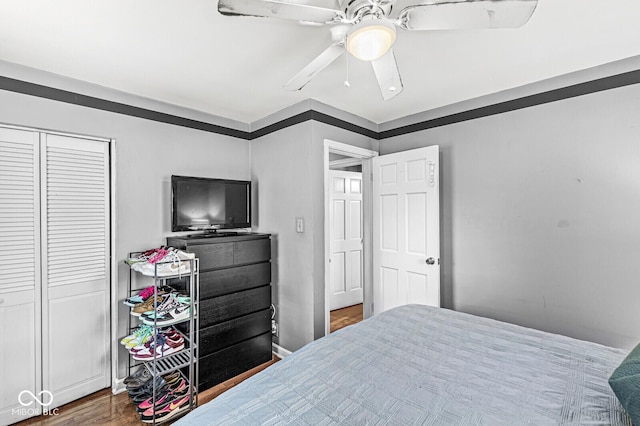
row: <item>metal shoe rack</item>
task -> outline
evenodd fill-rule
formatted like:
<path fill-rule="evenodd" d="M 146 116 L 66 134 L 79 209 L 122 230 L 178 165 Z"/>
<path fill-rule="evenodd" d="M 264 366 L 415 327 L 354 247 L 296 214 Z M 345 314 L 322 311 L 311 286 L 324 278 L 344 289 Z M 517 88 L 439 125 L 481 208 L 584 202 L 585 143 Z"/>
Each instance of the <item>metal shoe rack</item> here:
<path fill-rule="evenodd" d="M 145 423 L 159 424 L 169 420 L 174 420 L 197 407 L 198 403 L 198 365 L 199 311 L 199 258 L 180 260 L 189 265 L 189 273 L 167 275 L 158 272 L 158 268 L 171 263 L 161 261 L 155 264 L 153 275 L 146 275 L 129 267 L 129 296 L 150 285 L 148 283 L 142 286 L 136 285 L 141 277 L 150 277 L 153 281 L 154 291 L 153 298 L 157 301 L 158 289 L 168 284 L 172 280 L 182 280 L 188 277 L 188 283 L 186 287 L 190 301 L 190 317 L 171 325 L 181 334 L 185 342 L 185 348 L 178 352 L 165 356 L 158 356 L 154 346 L 153 359 L 148 361 L 135 361 L 130 353 L 128 360 L 128 371 L 130 376 L 136 368 L 145 368 L 151 373 L 153 388 L 152 395 L 154 408 L 160 390 L 156 388 L 155 378 L 172 372 L 179 371 L 181 376 L 186 380 L 189 390 L 189 407 L 174 415 L 157 420 L 155 411 L 151 422 L 147 421 Z M 128 315 L 128 328 L 130 333 L 143 323 L 133 315 Z M 157 326 L 158 319 L 154 315 L 154 341 L 157 341 L 159 329 L 166 326 Z M 129 254 L 129 259 L 134 258 L 142 253 L 134 252 Z M 178 328 L 177 324 L 188 324 L 188 328 L 182 327 Z"/>

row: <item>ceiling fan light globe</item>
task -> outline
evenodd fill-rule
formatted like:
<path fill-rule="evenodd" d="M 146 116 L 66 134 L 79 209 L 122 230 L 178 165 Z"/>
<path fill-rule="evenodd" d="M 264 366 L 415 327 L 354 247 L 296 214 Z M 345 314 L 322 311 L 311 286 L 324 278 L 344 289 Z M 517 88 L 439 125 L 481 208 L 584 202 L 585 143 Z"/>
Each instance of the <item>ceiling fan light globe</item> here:
<path fill-rule="evenodd" d="M 373 61 L 383 56 L 391 47 L 394 44 L 396 37 L 395 27 L 383 21 L 376 20 L 361 23 L 354 27 L 347 37 L 346 46 L 347 51 L 355 57 L 361 60 L 368 61 Z"/>

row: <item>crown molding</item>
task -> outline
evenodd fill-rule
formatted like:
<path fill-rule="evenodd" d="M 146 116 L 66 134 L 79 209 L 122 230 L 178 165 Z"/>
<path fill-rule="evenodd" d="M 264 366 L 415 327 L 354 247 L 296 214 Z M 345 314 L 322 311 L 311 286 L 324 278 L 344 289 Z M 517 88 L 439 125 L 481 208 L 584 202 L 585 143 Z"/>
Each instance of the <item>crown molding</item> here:
<path fill-rule="evenodd" d="M 314 121 L 337 127 L 376 140 L 381 140 L 433 128 L 490 116 L 640 83 L 640 56 L 572 74 L 573 80 L 587 72 L 591 80 L 567 84 L 568 77 L 564 76 L 510 90 L 431 111 L 414 115 L 378 125 L 365 119 L 310 99 L 297 104 L 250 124 L 238 122 L 150 100 L 145 100 L 151 107 L 134 106 L 129 98 L 123 102 L 106 99 L 105 97 L 93 96 L 7 76 L 0 75 L 0 89 L 13 92 L 125 115 L 209 132 L 246 140 L 253 140 L 294 125 L 308 121 Z M 598 74 L 592 70 L 601 69 L 611 72 L 611 68 L 618 69 L 631 66 L 636 68 L 611 75 L 593 77 Z M 564 86 L 540 91 L 540 87 L 555 81 L 564 82 Z M 537 88 L 538 92 L 514 97 L 514 93 L 531 92 Z M 188 118 L 183 115 L 202 116 L 203 120 Z M 123 98 L 130 96 L 137 99 L 133 95 L 119 94 Z M 209 121 L 217 121 L 225 124 L 216 124 Z M 162 113 L 161 109 L 173 111 Z M 103 88 L 105 92 L 111 89 Z"/>

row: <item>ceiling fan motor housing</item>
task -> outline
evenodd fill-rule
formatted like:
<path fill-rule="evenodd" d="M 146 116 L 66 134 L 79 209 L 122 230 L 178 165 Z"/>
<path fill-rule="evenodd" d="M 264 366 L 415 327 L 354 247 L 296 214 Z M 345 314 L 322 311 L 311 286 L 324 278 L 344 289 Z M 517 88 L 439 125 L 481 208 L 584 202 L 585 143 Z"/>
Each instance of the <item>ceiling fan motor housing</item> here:
<path fill-rule="evenodd" d="M 354 23 L 358 23 L 364 16 L 376 15 L 389 16 L 395 0 L 381 0 L 377 1 L 371 0 L 353 0 L 348 3 L 344 11 L 347 21 Z"/>

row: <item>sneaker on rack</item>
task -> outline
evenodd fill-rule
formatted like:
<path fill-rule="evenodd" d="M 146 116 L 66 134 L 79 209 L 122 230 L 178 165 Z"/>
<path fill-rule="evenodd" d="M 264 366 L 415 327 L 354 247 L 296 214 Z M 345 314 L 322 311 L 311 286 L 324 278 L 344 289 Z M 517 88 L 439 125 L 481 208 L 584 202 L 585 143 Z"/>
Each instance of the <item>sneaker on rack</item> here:
<path fill-rule="evenodd" d="M 151 374 L 148 369 L 143 366 L 141 366 L 137 371 L 124 379 L 123 383 L 126 385 L 130 383 L 136 383 L 145 382 L 151 378 Z"/>
<path fill-rule="evenodd" d="M 180 351 L 185 348 L 184 342 L 184 338 L 181 336 L 168 338 L 169 337 L 158 337 L 157 344 L 154 344 L 143 350 L 131 354 L 134 360 L 141 361 L 152 361 L 154 358 L 157 359 L 173 354 Z"/>
<path fill-rule="evenodd" d="M 135 329 L 132 334 L 129 335 L 121 339 L 120 343 L 124 345 L 125 345 L 130 342 L 135 340 L 139 340 L 142 335 L 146 334 L 148 330 L 152 329 L 152 326 L 144 324 Z"/>
<path fill-rule="evenodd" d="M 152 276 L 156 275 L 162 277 L 186 274 L 190 273 L 191 260 L 195 258 L 195 254 L 186 252 L 172 248 L 168 248 L 168 252 L 162 259 L 162 260 L 154 264 L 148 262 L 142 262 L 131 264 L 131 268 L 145 275 Z"/>
<path fill-rule="evenodd" d="M 146 317 L 142 318 L 143 324 L 154 324 L 157 326 L 161 326 L 172 325 L 188 319 L 190 318 L 190 314 L 191 310 L 189 305 L 181 304 L 171 311 L 166 313 L 161 317 L 153 319 L 149 319 Z"/>
<path fill-rule="evenodd" d="M 161 387 L 156 387 L 156 406 L 160 405 L 162 404 L 158 402 L 162 396 L 168 393 L 181 391 L 186 388 L 186 380 L 182 377 L 178 371 L 162 377 L 164 379 L 164 383 Z M 135 395 L 131 398 L 134 405 L 139 405 L 146 401 L 153 401 L 153 387 L 150 387 L 147 393 L 142 392 Z"/>
<path fill-rule="evenodd" d="M 134 346 L 136 350 L 141 349 L 135 346 L 144 346 L 145 342 L 141 342 L 142 338 L 148 334 L 150 334 L 152 339 L 157 334 L 162 334 L 167 336 L 175 334 L 178 332 L 175 328 L 170 326 L 166 327 L 155 327 L 152 325 L 143 324 L 139 327 L 145 327 L 142 331 L 138 332 L 138 336 L 130 340 L 126 343 L 133 342 L 139 342 L 138 345 L 133 345 L 133 347 L 127 346 L 127 349 L 132 349 Z"/>
<path fill-rule="evenodd" d="M 147 250 L 143 252 L 138 253 L 135 255 L 125 259 L 125 263 L 131 266 L 141 263 L 148 263 L 149 259 L 155 255 L 159 250 L 165 250 L 164 245 L 159 248 L 155 248 Z"/>
<path fill-rule="evenodd" d="M 180 294 L 176 294 L 176 297 L 179 302 L 183 304 L 190 305 L 191 303 L 191 299 L 188 295 Z"/>
<path fill-rule="evenodd" d="M 153 296 L 149 298 L 144 302 L 134 306 L 131 311 L 131 315 L 135 316 L 139 316 L 144 313 L 154 311 L 155 307 L 161 305 L 169 296 L 168 292 L 167 293 L 159 294 L 154 297 Z"/>
<path fill-rule="evenodd" d="M 148 368 L 142 366 L 139 371 L 135 373 L 136 377 L 130 376 L 126 385 L 127 390 L 131 393 L 136 393 L 140 392 L 141 388 L 152 379 L 153 376 L 150 372 Z M 164 381 L 164 385 L 169 385 L 173 387 L 182 377 L 178 371 L 174 372 L 163 376 L 162 377 Z"/>
<path fill-rule="evenodd" d="M 136 411 L 140 413 L 152 407 L 154 398 L 153 395 L 141 401 L 142 396 L 137 396 L 132 399 L 132 403 L 136 406 Z M 171 392 L 167 389 L 167 385 L 161 389 L 156 391 L 155 402 L 156 400 L 156 406 L 160 405 L 166 402 Z"/>
<path fill-rule="evenodd" d="M 134 348 L 146 345 L 150 341 L 153 339 L 154 334 L 153 327 L 150 327 L 150 329 L 147 329 L 145 333 L 140 335 L 139 338 L 132 340 L 125 344 L 125 348 L 130 351 Z"/>
<path fill-rule="evenodd" d="M 184 339 L 181 335 L 178 339 L 172 339 L 159 336 L 157 339 L 158 344 L 148 350 L 138 351 L 133 355 L 133 359 L 139 361 L 148 361 L 165 357 L 183 350 L 185 346 Z"/>
<path fill-rule="evenodd" d="M 143 343 L 140 344 L 130 348 L 127 348 L 132 355 L 138 352 L 151 349 L 148 349 L 155 345 L 156 334 L 152 334 L 148 340 Z"/>
<path fill-rule="evenodd" d="M 154 286 L 149 286 L 149 287 L 142 289 L 138 294 L 125 299 L 124 304 L 133 308 L 135 305 L 143 302 L 154 294 Z"/>
<path fill-rule="evenodd" d="M 135 347 L 143 345 L 149 341 L 153 337 L 154 333 L 154 328 L 151 326 L 145 324 L 140 327 L 138 332 L 134 338 L 128 340 L 124 345 L 127 350 L 130 350 Z M 141 328 L 145 326 L 147 328 Z"/>
<path fill-rule="evenodd" d="M 129 349 L 129 354 L 134 355 L 142 351 L 150 352 L 157 346 L 155 342 L 156 340 L 156 336 L 163 338 L 159 340 L 165 339 L 169 339 L 175 341 L 183 337 L 181 334 L 174 330 L 173 332 L 161 333 L 154 334 L 150 337 L 148 341 L 143 344 L 134 347 Z"/>
<path fill-rule="evenodd" d="M 144 382 L 140 383 L 131 383 L 127 386 L 127 390 L 131 398 L 137 395 L 144 394 L 148 392 L 151 396 L 153 389 L 153 384 L 155 379 L 156 390 L 165 385 L 165 381 L 163 377 L 159 376 L 153 376 Z"/>
<path fill-rule="evenodd" d="M 174 395 L 166 402 L 160 406 L 150 408 L 143 412 L 140 417 L 142 422 L 147 423 L 162 423 L 166 421 L 189 408 L 190 393 L 188 388 L 184 392 Z"/>
<path fill-rule="evenodd" d="M 141 314 L 140 318 L 144 321 L 144 319 L 150 319 L 151 321 L 145 324 L 153 325 L 153 318 L 158 317 L 162 317 L 164 314 L 173 310 L 180 305 L 179 301 L 176 297 L 176 293 L 170 293 L 160 305 L 153 311 L 146 312 Z"/>
<path fill-rule="evenodd" d="M 125 386 L 127 391 L 131 393 L 131 392 L 135 392 L 142 388 L 145 385 L 152 379 L 152 375 L 149 373 L 145 373 L 140 377 L 135 379 L 131 379 Z M 147 370 L 145 367 L 143 370 Z"/>
<path fill-rule="evenodd" d="M 178 339 L 173 339 L 167 338 L 162 346 L 157 346 L 155 351 L 156 351 L 157 356 L 163 357 L 174 354 L 181 351 L 185 348 L 185 343 L 184 339 L 181 335 Z"/>
<path fill-rule="evenodd" d="M 124 380 L 128 381 L 126 384 L 127 390 L 135 390 L 139 388 L 151 379 L 153 376 L 148 368 L 141 366 L 138 371 Z M 163 376 L 162 376 L 166 384 L 172 384 L 178 381 L 182 377 L 180 372 L 176 371 Z"/>
<path fill-rule="evenodd" d="M 160 334 L 156 334 L 148 342 L 143 345 L 137 346 L 129 350 L 130 353 L 133 357 L 139 353 L 152 353 L 158 345 L 164 344 L 165 336 Z"/>
<path fill-rule="evenodd" d="M 132 402 L 134 405 L 138 405 L 150 399 L 153 400 L 153 390 L 152 387 L 148 393 L 141 393 L 136 395 L 132 397 Z M 168 387 L 166 383 L 160 387 L 156 387 L 155 394 L 156 396 L 156 400 L 160 398 L 164 394 L 168 393 Z"/>
<path fill-rule="evenodd" d="M 165 380 L 166 384 L 172 386 L 179 381 L 182 377 L 179 371 L 174 371 L 174 372 L 164 375 L 163 378 Z"/>
<path fill-rule="evenodd" d="M 164 404 L 171 396 L 179 393 L 184 391 L 187 387 L 187 382 L 183 377 L 180 380 L 173 383 L 168 383 L 160 392 L 156 392 L 157 394 L 155 400 L 155 406 L 158 407 Z M 150 408 L 154 406 L 154 399 L 152 395 L 151 397 L 137 404 L 136 410 L 139 412 L 143 412 Z M 134 405 L 136 402 L 134 399 Z"/>
<path fill-rule="evenodd" d="M 129 348 L 129 352 L 133 355 L 139 352 L 144 351 L 150 352 L 154 348 L 156 347 L 156 337 L 164 339 L 168 338 L 175 341 L 183 336 L 174 329 L 164 329 L 166 330 L 161 330 L 156 333 L 152 332 L 151 336 L 148 341 L 143 344 Z"/>
<path fill-rule="evenodd" d="M 154 381 L 156 390 L 163 388 L 166 384 L 162 376 L 156 376 L 156 377 L 148 381 L 143 385 L 137 388 L 132 389 L 127 391 L 131 399 L 137 398 L 141 398 L 144 400 L 153 395 L 154 385 Z"/>

